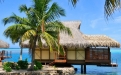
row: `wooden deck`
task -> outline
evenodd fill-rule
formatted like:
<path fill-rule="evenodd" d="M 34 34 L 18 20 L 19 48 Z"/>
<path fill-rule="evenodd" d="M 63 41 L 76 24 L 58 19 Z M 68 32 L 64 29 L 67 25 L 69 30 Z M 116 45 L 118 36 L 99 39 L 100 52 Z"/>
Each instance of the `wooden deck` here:
<path fill-rule="evenodd" d="M 108 64 L 100 64 L 96 66 L 98 66 L 109 67 L 118 67 L 118 64 L 116 63 L 112 63 Z"/>
<path fill-rule="evenodd" d="M 93 63 L 91 62 L 96 63 L 107 63 L 108 64 L 112 61 L 108 60 L 102 60 L 96 59 L 98 60 L 85 60 L 85 63 Z"/>

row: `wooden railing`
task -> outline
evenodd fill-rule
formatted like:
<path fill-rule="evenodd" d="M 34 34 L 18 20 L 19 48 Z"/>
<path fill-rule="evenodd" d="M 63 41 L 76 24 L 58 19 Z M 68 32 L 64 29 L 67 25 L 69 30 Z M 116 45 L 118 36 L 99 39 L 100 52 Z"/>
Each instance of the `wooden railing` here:
<path fill-rule="evenodd" d="M 10 50 L 10 52 L 3 50 L 1 51 L 0 52 L 0 59 L 3 60 L 7 58 L 11 58 L 12 56 L 12 52 Z"/>

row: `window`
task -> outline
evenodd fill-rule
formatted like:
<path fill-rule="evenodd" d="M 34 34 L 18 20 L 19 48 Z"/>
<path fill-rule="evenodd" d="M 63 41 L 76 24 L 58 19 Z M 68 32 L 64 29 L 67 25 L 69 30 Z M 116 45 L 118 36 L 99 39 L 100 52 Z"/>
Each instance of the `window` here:
<path fill-rule="evenodd" d="M 109 57 L 108 50 L 109 52 L 108 48 L 90 48 L 87 52 L 87 59 L 96 60 L 108 60 Z"/>

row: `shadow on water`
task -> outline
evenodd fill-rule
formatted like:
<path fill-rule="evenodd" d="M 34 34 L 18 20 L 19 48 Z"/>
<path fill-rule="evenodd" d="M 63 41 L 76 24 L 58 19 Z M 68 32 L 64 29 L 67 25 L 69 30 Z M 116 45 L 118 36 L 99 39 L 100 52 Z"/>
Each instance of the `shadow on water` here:
<path fill-rule="evenodd" d="M 119 67 L 115 68 L 117 67 L 103 67 L 91 66 L 87 66 L 87 74 L 79 74 L 81 73 L 80 70 L 82 69 L 77 66 L 75 64 L 74 67 L 78 68 L 76 74 L 74 75 L 121 75 L 121 70 L 119 70 L 120 68 L 120 64 Z"/>

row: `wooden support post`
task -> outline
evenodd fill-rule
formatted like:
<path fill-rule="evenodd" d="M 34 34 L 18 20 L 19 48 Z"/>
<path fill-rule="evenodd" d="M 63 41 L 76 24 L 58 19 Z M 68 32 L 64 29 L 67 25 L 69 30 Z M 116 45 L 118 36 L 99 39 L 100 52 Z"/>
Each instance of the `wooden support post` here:
<path fill-rule="evenodd" d="M 0 67 L 2 67 L 2 61 L 0 56 Z"/>
<path fill-rule="evenodd" d="M 3 62 L 1 60 L 1 56 L 0 58 L 0 62 Z"/>
<path fill-rule="evenodd" d="M 7 52 L 7 59 L 8 57 L 8 50 Z"/>
<path fill-rule="evenodd" d="M 86 65 L 84 65 L 84 74 L 86 74 Z"/>
<path fill-rule="evenodd" d="M 10 58 L 12 58 L 12 51 L 10 51 Z"/>
<path fill-rule="evenodd" d="M 83 74 L 83 65 L 81 65 L 81 74 Z"/>

